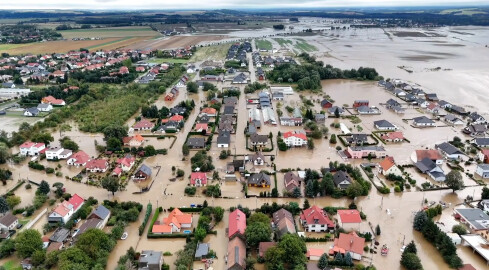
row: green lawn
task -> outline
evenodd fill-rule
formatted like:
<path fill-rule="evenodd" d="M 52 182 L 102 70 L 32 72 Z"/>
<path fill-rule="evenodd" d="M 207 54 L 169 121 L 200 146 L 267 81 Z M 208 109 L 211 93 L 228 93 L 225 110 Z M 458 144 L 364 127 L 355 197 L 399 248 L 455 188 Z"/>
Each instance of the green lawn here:
<path fill-rule="evenodd" d="M 280 46 L 284 47 L 288 44 L 292 44 L 293 43 L 292 41 L 288 39 L 278 38 L 274 38 L 275 41 L 278 42 Z"/>
<path fill-rule="evenodd" d="M 184 64 L 188 62 L 190 60 L 186 59 L 182 59 L 168 58 L 154 58 L 147 61 L 150 63 L 154 63 L 156 64 L 167 63 Z"/>
<path fill-rule="evenodd" d="M 258 50 L 272 50 L 273 48 L 273 46 L 271 42 L 267 40 L 261 40 L 257 39 L 256 41 L 255 39 L 255 43 Z"/>
<path fill-rule="evenodd" d="M 317 48 L 314 46 L 308 43 L 303 39 L 297 39 L 295 46 L 295 47 L 304 52 L 310 52 L 317 51 Z"/>
<path fill-rule="evenodd" d="M 22 266 L 18 265 L 14 262 L 12 261 L 8 261 L 8 262 L 3 265 L 3 266 L 5 269 L 6 270 L 22 270 Z"/>
<path fill-rule="evenodd" d="M 230 43 L 225 43 L 217 45 L 208 46 L 200 48 L 197 49 L 197 50 L 191 58 L 191 61 L 198 62 L 196 61 L 213 60 L 217 61 L 220 60 L 224 60 L 230 47 L 231 47 L 232 43 L 228 42 Z"/>

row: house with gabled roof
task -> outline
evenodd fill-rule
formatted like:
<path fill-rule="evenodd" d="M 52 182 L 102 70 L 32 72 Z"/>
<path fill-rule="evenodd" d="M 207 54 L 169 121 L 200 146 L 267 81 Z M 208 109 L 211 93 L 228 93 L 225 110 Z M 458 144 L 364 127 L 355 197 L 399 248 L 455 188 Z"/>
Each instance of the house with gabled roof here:
<path fill-rule="evenodd" d="M 68 221 L 74 213 L 78 211 L 80 207 L 84 204 L 84 199 L 79 196 L 80 195 L 75 194 L 67 201 L 63 201 L 62 203 L 58 204 L 56 208 L 49 214 L 48 218 L 48 222 L 53 224 L 54 223 L 56 224 L 60 222 L 64 223 L 68 222 Z"/>
<path fill-rule="evenodd" d="M 248 186 L 259 187 L 263 187 L 267 188 L 270 187 L 271 183 L 270 176 L 262 172 L 258 173 L 255 173 L 250 175 L 247 180 Z"/>
<path fill-rule="evenodd" d="M 139 147 L 143 144 L 144 140 L 144 138 L 139 134 L 135 134 L 137 135 L 125 137 L 122 139 L 123 143 L 124 146 L 133 147 Z"/>
<path fill-rule="evenodd" d="M 71 155 L 67 162 L 68 165 L 77 167 L 84 166 L 86 165 L 89 160 L 90 162 L 90 156 L 83 151 L 79 151 Z"/>
<path fill-rule="evenodd" d="M 416 150 L 415 153 L 416 160 L 414 160 L 414 162 L 418 162 L 426 158 L 430 159 L 438 165 L 441 165 L 443 162 L 443 157 L 438 150 L 432 149 L 423 149 L 421 150 Z"/>
<path fill-rule="evenodd" d="M 392 157 L 387 157 L 379 163 L 379 172 L 386 176 L 390 174 L 393 174 L 397 176 L 401 176 L 403 175 L 402 172 L 397 166 L 394 161 L 394 158 Z"/>
<path fill-rule="evenodd" d="M 182 229 L 187 229 L 191 228 L 192 224 L 192 214 L 188 214 L 181 212 L 178 208 L 174 208 L 166 218 L 163 218 L 162 222 L 156 221 L 152 228 L 152 233 L 157 234 L 171 234 L 177 232 L 181 232 Z"/>
<path fill-rule="evenodd" d="M 335 238 L 334 243 L 329 252 L 329 255 L 334 257 L 338 252 L 344 256 L 348 252 L 354 260 L 361 260 L 362 256 L 364 252 L 365 238 L 359 237 L 354 231 L 348 234 L 340 233 L 338 238 Z"/>
<path fill-rule="evenodd" d="M 259 151 L 254 154 L 250 156 L 248 160 L 253 163 L 254 166 L 263 166 L 265 163 L 265 156 Z"/>
<path fill-rule="evenodd" d="M 476 124 L 487 124 L 487 120 L 482 116 L 478 113 L 477 112 L 473 112 L 468 115 L 468 119 L 469 119 L 471 123 Z"/>
<path fill-rule="evenodd" d="M 346 231 L 360 231 L 360 228 L 362 221 L 360 213 L 357 209 L 348 209 L 346 210 L 339 210 L 337 211 L 338 221 L 338 225 Z"/>
<path fill-rule="evenodd" d="M 482 124 L 471 124 L 464 128 L 463 132 L 473 137 L 484 137 L 486 134 L 487 130 L 488 130 L 486 126 Z"/>
<path fill-rule="evenodd" d="M 301 180 L 294 172 L 290 171 L 284 174 L 284 184 L 285 188 L 288 193 L 292 194 L 296 188 L 300 190 Z"/>
<path fill-rule="evenodd" d="M 433 127 L 435 126 L 435 122 L 434 121 L 430 119 L 425 116 L 419 116 L 421 117 L 417 117 L 413 118 L 413 125 L 417 127 Z"/>
<path fill-rule="evenodd" d="M 288 211 L 283 208 L 273 213 L 272 217 L 273 223 L 274 228 L 277 233 L 277 235 L 279 238 L 288 233 L 293 234 L 297 233 L 296 232 L 293 215 Z"/>
<path fill-rule="evenodd" d="M 381 135 L 382 140 L 383 140 L 386 142 L 395 142 L 395 143 L 399 142 L 403 142 L 405 139 L 403 133 L 400 131 L 395 131 L 393 132 L 388 132 Z"/>
<path fill-rule="evenodd" d="M 32 107 L 30 108 L 26 108 L 23 113 L 24 116 L 30 117 L 34 117 L 38 116 L 40 112 L 38 108 L 36 107 Z"/>
<path fill-rule="evenodd" d="M 464 124 L 463 120 L 452 114 L 447 114 L 447 115 L 443 117 L 444 121 L 452 125 L 462 125 Z"/>
<path fill-rule="evenodd" d="M 333 181 L 335 184 L 335 186 L 341 189 L 345 189 L 349 187 L 351 185 L 352 181 L 350 177 L 346 172 L 342 171 L 337 171 L 333 176 Z"/>
<path fill-rule="evenodd" d="M 141 119 L 141 120 L 135 123 L 131 128 L 132 131 L 145 131 L 152 130 L 155 126 L 155 124 L 150 121 L 146 119 Z"/>
<path fill-rule="evenodd" d="M 207 174 L 204 172 L 192 172 L 190 176 L 190 185 L 197 187 L 206 186 L 207 182 Z"/>
<path fill-rule="evenodd" d="M 227 262 L 227 270 L 245 270 L 246 268 L 246 244 L 244 240 L 238 237 L 235 237 L 228 242 L 227 257 L 228 261 Z"/>
<path fill-rule="evenodd" d="M 87 217 L 87 221 L 89 219 L 99 219 L 103 222 L 102 223 L 101 227 L 103 228 L 105 226 L 109 219 L 111 214 L 110 210 L 106 208 L 106 207 L 102 205 L 98 205 Z"/>
<path fill-rule="evenodd" d="M 235 238 L 235 237 L 244 239 L 245 235 L 246 225 L 246 216 L 241 210 L 237 209 L 234 210 L 234 211 L 229 214 L 228 225 L 229 226 L 228 231 L 228 238 L 231 239 Z"/>
<path fill-rule="evenodd" d="M 300 215 L 300 220 L 301 224 L 306 232 L 327 232 L 332 231 L 336 228 L 334 222 L 330 219 L 325 211 L 319 207 L 314 205 L 309 208 L 302 211 Z"/>
<path fill-rule="evenodd" d="M 425 158 L 420 161 L 416 162 L 415 165 L 421 173 L 427 174 L 434 180 L 440 182 L 446 181 L 446 177 L 444 172 L 435 162 L 428 158 Z"/>
<path fill-rule="evenodd" d="M 396 130 L 397 128 L 397 127 L 389 122 L 390 121 L 384 120 L 377 120 L 379 121 L 374 121 L 374 125 L 376 129 L 381 130 Z"/>
<path fill-rule="evenodd" d="M 37 156 L 45 152 L 46 151 L 46 147 L 44 143 L 41 143 L 28 141 L 26 142 L 25 142 L 19 146 L 20 151 L 20 155 L 25 156 Z"/>
<path fill-rule="evenodd" d="M 103 159 L 93 159 L 91 160 L 90 160 L 86 163 L 85 168 L 88 171 L 94 173 L 101 173 L 106 172 L 106 171 L 108 168 L 108 164 L 107 160 Z"/>
<path fill-rule="evenodd" d="M 147 166 L 148 165 L 142 164 L 136 171 L 132 177 L 133 180 L 136 181 L 144 181 L 150 178 L 152 174 L 152 170 Z"/>
<path fill-rule="evenodd" d="M 457 148 L 453 145 L 449 143 L 445 142 L 434 146 L 436 147 L 435 148 L 439 149 L 445 156 L 447 159 L 456 160 L 460 159 L 465 155 L 461 150 Z"/>

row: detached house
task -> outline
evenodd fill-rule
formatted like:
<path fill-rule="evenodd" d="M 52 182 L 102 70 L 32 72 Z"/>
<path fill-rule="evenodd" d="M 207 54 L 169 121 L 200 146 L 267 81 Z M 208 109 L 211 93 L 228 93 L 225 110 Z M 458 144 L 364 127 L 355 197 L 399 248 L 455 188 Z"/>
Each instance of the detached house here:
<path fill-rule="evenodd" d="M 48 160 L 55 160 L 66 159 L 72 155 L 72 151 L 68 149 L 65 149 L 61 147 L 49 147 L 45 152 L 47 161 Z"/>
<path fill-rule="evenodd" d="M 252 146 L 260 149 L 264 147 L 268 144 L 269 139 L 267 135 L 260 135 L 255 133 L 250 135 L 250 141 Z"/>
<path fill-rule="evenodd" d="M 83 151 L 79 151 L 70 156 L 71 157 L 67 160 L 67 164 L 71 166 L 79 167 L 81 166 L 85 166 L 90 159 L 89 155 L 87 154 Z"/>
<path fill-rule="evenodd" d="M 479 124 L 472 124 L 468 126 L 463 130 L 464 133 L 469 135 L 473 137 L 483 137 L 485 136 L 487 131 L 487 127 L 485 125 Z"/>
<path fill-rule="evenodd" d="M 79 209 L 84 203 L 84 199 L 79 196 L 80 195 L 74 194 L 68 201 L 64 201 L 58 205 L 48 217 L 48 222 L 52 224 L 56 224 L 60 222 L 66 224 L 64 223 L 68 222 L 72 215 L 79 210 Z"/>
<path fill-rule="evenodd" d="M 360 231 L 361 222 L 362 222 L 361 216 L 359 211 L 355 209 L 350 209 L 346 210 L 339 210 L 337 211 L 338 219 L 338 225 L 346 231 Z"/>
<path fill-rule="evenodd" d="M 246 244 L 244 240 L 238 237 L 235 237 L 228 242 L 228 247 L 227 251 L 228 257 L 227 266 L 227 270 L 245 270 L 246 268 Z"/>
<path fill-rule="evenodd" d="M 307 145 L 307 138 L 305 134 L 300 132 L 292 131 L 290 131 L 283 134 L 283 140 L 288 147 L 299 147 Z"/>
<path fill-rule="evenodd" d="M 301 224 L 306 232 L 329 232 L 335 230 L 335 224 L 320 207 L 314 205 L 309 208 L 302 211 L 300 215 L 300 220 Z"/>
<path fill-rule="evenodd" d="M 329 255 L 334 257 L 338 252 L 344 256 L 348 252 L 353 260 L 361 260 L 362 256 L 364 252 L 365 240 L 364 238 L 358 236 L 355 232 L 351 232 L 350 234 L 340 233 L 339 237 L 334 239 L 334 244 L 330 250 Z"/>
<path fill-rule="evenodd" d="M 150 178 L 152 173 L 152 171 L 147 165 L 143 164 L 137 169 L 137 170 L 133 176 L 132 177 L 133 180 L 136 181 L 144 181 Z"/>
<path fill-rule="evenodd" d="M 435 126 L 435 122 L 434 121 L 430 119 L 425 116 L 419 116 L 421 117 L 417 117 L 413 118 L 413 125 L 417 127 L 433 127 Z"/>
<path fill-rule="evenodd" d="M 45 144 L 43 143 L 38 143 L 32 142 L 28 141 L 30 142 L 25 142 L 19 147 L 20 149 L 20 155 L 25 156 L 37 156 L 45 152 L 46 150 Z"/>
<path fill-rule="evenodd" d="M 125 137 L 122 139 L 124 146 L 135 147 L 139 147 L 143 144 L 144 140 L 144 138 L 139 134 L 135 134 L 137 135 L 126 137 Z"/>
<path fill-rule="evenodd" d="M 389 132 L 381 135 L 381 138 L 386 142 L 403 142 L 405 139 L 402 132 L 398 131 L 394 132 Z"/>
<path fill-rule="evenodd" d="M 117 161 L 116 162 L 121 169 L 121 170 L 126 172 L 130 170 L 135 163 L 135 159 L 132 155 L 128 154 L 123 157 L 124 158 L 117 159 Z"/>
<path fill-rule="evenodd" d="M 241 210 L 237 209 L 234 210 L 234 211 L 229 214 L 228 225 L 229 223 L 228 234 L 228 239 L 232 239 L 238 236 L 237 238 L 244 238 L 245 236 L 246 224 L 246 216 Z"/>
<path fill-rule="evenodd" d="M 193 186 L 197 187 L 206 186 L 207 182 L 207 176 L 205 172 L 192 172 L 190 178 L 190 184 Z"/>
<path fill-rule="evenodd" d="M 296 188 L 300 190 L 301 180 L 296 174 L 290 171 L 290 172 L 285 173 L 284 178 L 284 183 L 286 191 L 290 194 L 292 194 Z"/>
<path fill-rule="evenodd" d="M 333 103 L 330 101 L 326 99 L 323 99 L 321 102 L 321 107 L 324 109 L 328 109 L 333 107 Z"/>
<path fill-rule="evenodd" d="M 275 228 L 279 238 L 288 233 L 293 234 L 297 233 L 296 232 L 296 231 L 294 223 L 294 219 L 291 213 L 283 208 L 273 213 L 273 216 L 272 214 L 274 228 Z"/>
<path fill-rule="evenodd" d="M 34 107 L 30 107 L 32 108 L 26 108 L 23 113 L 24 116 L 29 117 L 34 117 L 38 116 L 40 112 L 38 108 Z"/>
<path fill-rule="evenodd" d="M 441 182 L 445 181 L 446 177 L 443 170 L 434 162 L 430 159 L 429 158 L 425 158 L 420 161 L 416 162 L 415 165 L 421 172 L 422 173 L 428 174 L 432 179 L 436 181 Z"/>
<path fill-rule="evenodd" d="M 436 147 L 435 148 L 439 149 L 445 156 L 447 159 L 456 160 L 461 159 L 461 158 L 466 155 L 460 150 L 451 144 L 446 142 L 434 146 Z"/>
<path fill-rule="evenodd" d="M 101 173 L 106 172 L 108 168 L 108 164 L 107 160 L 103 159 L 94 159 L 88 161 L 85 166 L 86 170 L 93 173 Z"/>
<path fill-rule="evenodd" d="M 335 184 L 336 187 L 341 189 L 345 189 L 349 187 L 351 185 L 352 181 L 350 177 L 346 172 L 342 171 L 337 171 L 333 176 L 333 180 Z"/>
<path fill-rule="evenodd" d="M 192 214 L 185 214 L 181 212 L 178 208 L 176 208 L 170 212 L 169 216 L 163 219 L 161 223 L 159 221 L 155 222 L 152 229 L 152 233 L 159 234 L 171 234 L 175 232 L 181 232 L 182 229 L 190 229 L 192 225 Z"/>
<path fill-rule="evenodd" d="M 468 115 L 468 117 L 471 123 L 476 124 L 487 124 L 487 120 L 482 116 L 476 112 L 472 112 L 472 113 Z"/>
<path fill-rule="evenodd" d="M 0 239 L 4 239 L 8 237 L 9 235 L 9 231 L 15 229 L 18 223 L 18 218 L 11 213 L 9 213 L 11 212 L 7 213 L 1 217 L 0 218 Z"/>
<path fill-rule="evenodd" d="M 488 179 L 489 177 L 489 164 L 478 164 L 475 171 L 475 174 L 479 176 L 484 179 Z"/>
<path fill-rule="evenodd" d="M 429 150 L 416 150 L 415 153 L 416 158 L 415 163 L 416 161 L 418 162 L 426 158 L 433 161 L 434 162 L 438 165 L 441 165 L 443 162 L 443 157 L 437 150 L 431 149 Z"/>
<path fill-rule="evenodd" d="M 379 121 L 374 121 L 374 125 L 376 129 L 381 130 L 396 130 L 397 128 L 397 127 L 386 120 L 377 120 Z"/>
<path fill-rule="evenodd" d="M 393 174 L 397 176 L 401 176 L 403 175 L 402 172 L 396 165 L 393 157 L 386 157 L 384 160 L 379 163 L 379 172 L 386 176 L 390 174 Z"/>
<path fill-rule="evenodd" d="M 271 184 L 270 177 L 270 176 L 264 173 L 260 172 L 261 173 L 255 173 L 250 175 L 247 180 L 248 184 L 248 186 L 259 187 L 264 187 L 269 188 Z"/>
<path fill-rule="evenodd" d="M 252 162 L 254 166 L 263 166 L 265 163 L 265 159 L 264 155 L 261 152 L 257 152 L 249 158 L 249 162 L 250 161 Z"/>
<path fill-rule="evenodd" d="M 140 121 L 135 123 L 132 127 L 131 130 L 134 131 L 146 131 L 151 130 L 154 128 L 155 124 L 146 119 L 141 119 Z"/>

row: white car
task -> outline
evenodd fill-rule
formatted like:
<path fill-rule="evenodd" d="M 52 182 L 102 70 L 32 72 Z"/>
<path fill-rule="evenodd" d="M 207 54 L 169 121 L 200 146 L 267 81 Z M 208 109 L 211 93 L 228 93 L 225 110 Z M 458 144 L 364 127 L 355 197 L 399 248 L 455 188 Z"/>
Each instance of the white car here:
<path fill-rule="evenodd" d="M 121 240 L 123 240 L 127 239 L 128 235 L 128 233 L 126 232 L 124 232 L 121 238 Z"/>
<path fill-rule="evenodd" d="M 401 247 L 400 252 L 403 253 L 406 247 L 406 245 L 405 245 Z"/>

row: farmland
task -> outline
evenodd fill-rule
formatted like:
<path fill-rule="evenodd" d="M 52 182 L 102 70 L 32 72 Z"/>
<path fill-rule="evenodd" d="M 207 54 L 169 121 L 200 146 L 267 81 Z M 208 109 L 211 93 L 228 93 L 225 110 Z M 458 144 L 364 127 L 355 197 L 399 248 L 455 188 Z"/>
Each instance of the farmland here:
<path fill-rule="evenodd" d="M 293 42 L 290 40 L 288 39 L 278 38 L 273 39 L 282 47 L 286 47 L 286 45 L 290 44 L 291 46 Z"/>
<path fill-rule="evenodd" d="M 188 62 L 190 60 L 185 59 L 167 58 L 156 58 L 151 60 L 147 62 L 157 64 L 167 63 L 184 64 Z"/>
<path fill-rule="evenodd" d="M 140 37 L 161 36 L 161 34 L 155 31 L 148 27 L 111 27 L 107 28 L 103 28 L 81 29 L 77 29 L 57 31 L 62 34 L 63 38 L 67 39 L 78 38 L 86 38 L 97 37 L 101 38 L 118 37 Z"/>
<path fill-rule="evenodd" d="M 272 43 L 270 41 L 266 40 L 258 40 L 258 38 L 255 42 L 257 49 L 262 50 L 272 50 L 273 48 Z"/>
<path fill-rule="evenodd" d="M 173 36 L 166 38 L 162 38 L 147 40 L 143 42 L 137 43 L 127 47 L 127 48 L 132 49 L 171 49 L 180 48 L 188 46 L 198 45 L 200 43 L 208 41 L 208 42 L 220 40 L 226 38 L 226 36 L 208 35 L 203 35 L 199 36 Z"/>
<path fill-rule="evenodd" d="M 296 48 L 304 52 L 308 52 L 317 51 L 317 48 L 313 45 L 309 44 L 308 42 L 303 39 L 297 39 L 296 41 L 295 48 Z"/>
<path fill-rule="evenodd" d="M 221 44 L 219 45 L 206 47 L 198 48 L 197 52 L 192 56 L 191 60 L 194 61 L 201 61 L 210 59 L 213 60 L 223 60 L 226 56 L 227 52 L 231 46 L 231 43 L 227 43 L 225 44 Z"/>

